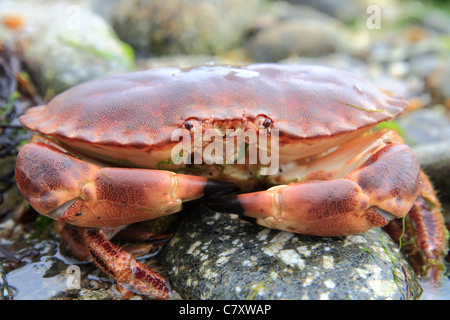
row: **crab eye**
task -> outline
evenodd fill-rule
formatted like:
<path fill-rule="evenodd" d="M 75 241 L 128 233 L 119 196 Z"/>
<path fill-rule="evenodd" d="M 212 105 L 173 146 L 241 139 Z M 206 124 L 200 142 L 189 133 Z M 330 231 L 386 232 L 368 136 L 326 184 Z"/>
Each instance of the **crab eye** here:
<path fill-rule="evenodd" d="M 272 123 L 271 119 L 267 118 L 263 121 L 262 126 L 267 129 L 268 128 L 270 127 Z"/>
<path fill-rule="evenodd" d="M 263 129 L 268 129 L 272 126 L 272 122 L 273 123 L 271 119 L 264 116 L 260 116 L 256 119 L 255 123 L 258 128 Z"/>
<path fill-rule="evenodd" d="M 190 131 L 194 126 L 193 122 L 188 120 L 184 123 L 184 127 L 188 130 Z"/>

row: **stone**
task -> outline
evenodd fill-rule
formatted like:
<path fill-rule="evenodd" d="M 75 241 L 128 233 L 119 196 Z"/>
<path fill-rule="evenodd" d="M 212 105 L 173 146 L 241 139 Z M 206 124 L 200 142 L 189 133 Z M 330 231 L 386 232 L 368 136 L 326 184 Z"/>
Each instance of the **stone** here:
<path fill-rule="evenodd" d="M 249 29 L 252 22 L 261 9 L 262 0 L 220 0 L 212 2 L 208 0 L 196 0 L 192 1 L 168 0 L 163 1 L 157 0 L 130 1 L 126 0 L 110 1 L 98 0 L 94 2 L 94 8 L 108 19 L 121 39 L 131 45 L 139 55 L 146 56 L 168 54 L 222 54 L 240 44 Z"/>
<path fill-rule="evenodd" d="M 79 83 L 108 74 L 133 70 L 134 64 L 133 53 L 130 47 L 118 39 L 110 25 L 102 17 L 95 13 L 82 1 L 61 1 L 48 3 L 49 1 L 3 0 L 0 9 L 0 20 L 7 21 L 14 18 L 18 21 L 18 25 L 0 24 L 0 40 L 21 52 L 31 74 L 42 94 L 48 98 Z"/>
<path fill-rule="evenodd" d="M 275 62 L 287 58 L 292 55 L 296 56 L 311 57 L 324 56 L 332 53 L 337 50 L 339 38 L 339 31 L 332 25 L 323 24 L 320 20 L 303 20 L 283 21 L 276 24 L 269 28 L 264 29 L 257 33 L 249 42 L 248 49 L 253 60 L 260 62 Z"/>
<path fill-rule="evenodd" d="M 423 109 L 408 113 L 398 118 L 398 123 L 402 129 L 402 134 L 406 142 L 412 146 L 422 168 L 431 179 L 441 201 L 450 201 L 450 119 L 446 117 L 444 108 L 434 107 L 436 108 Z"/>
<path fill-rule="evenodd" d="M 318 237 L 296 234 L 259 227 L 239 219 L 236 215 L 221 214 L 209 210 L 201 205 L 188 205 L 190 211 L 181 213 L 179 227 L 174 236 L 158 255 L 161 264 L 168 269 L 168 277 L 173 288 L 185 299 L 382 299 L 399 299 L 418 298 L 422 290 L 414 273 L 402 254 L 398 254 L 397 245 L 380 229 L 376 228 L 362 234 L 345 237 Z"/>
<path fill-rule="evenodd" d="M 427 88 L 431 91 L 433 98 L 434 103 L 444 105 L 448 109 L 450 109 L 450 59 L 447 59 L 447 61 L 443 62 L 432 71 L 427 79 Z"/>

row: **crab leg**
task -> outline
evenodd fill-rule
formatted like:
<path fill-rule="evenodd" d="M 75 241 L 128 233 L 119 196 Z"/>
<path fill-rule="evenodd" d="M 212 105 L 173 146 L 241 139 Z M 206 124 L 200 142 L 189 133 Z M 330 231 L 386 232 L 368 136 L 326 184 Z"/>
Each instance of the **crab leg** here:
<path fill-rule="evenodd" d="M 420 193 L 410 211 L 407 218 L 404 222 L 398 219 L 393 221 L 384 228 L 390 234 L 393 239 L 402 241 L 402 249 L 408 257 L 411 263 L 419 275 L 429 276 L 436 284 L 443 272 L 444 268 L 442 261 L 448 250 L 448 244 L 444 219 L 441 213 L 441 206 L 433 190 L 431 183 L 425 174 L 422 171 L 420 175 L 421 180 Z"/>
<path fill-rule="evenodd" d="M 420 179 L 419 175 L 420 169 L 416 158 L 411 149 L 403 144 L 388 144 L 373 154 L 360 166 L 349 173 L 342 179 L 315 181 L 308 181 L 273 187 L 265 191 L 250 193 L 222 199 L 211 199 L 208 204 L 217 211 L 236 213 L 255 219 L 258 224 L 276 229 L 299 233 L 323 236 L 339 236 L 363 232 L 373 227 L 385 226 L 390 220 L 402 217 L 408 213 L 418 195 Z"/>
<path fill-rule="evenodd" d="M 100 230 L 74 227 L 64 223 L 57 223 L 57 230 L 64 241 L 69 247 L 76 257 L 81 260 L 87 260 L 91 258 L 93 262 L 101 268 L 103 272 L 115 279 L 118 289 L 125 298 L 129 297 L 136 293 L 148 296 L 154 299 L 167 299 L 170 294 L 163 277 L 153 271 L 145 265 L 137 261 L 127 252 L 109 241 L 104 231 Z"/>
<path fill-rule="evenodd" d="M 152 219 L 180 211 L 182 207 L 182 202 L 197 199 L 204 195 L 218 190 L 230 188 L 233 184 L 189 175 L 176 174 L 168 171 L 145 169 L 133 169 L 113 167 L 101 167 L 81 160 L 48 144 L 36 143 L 31 143 L 24 146 L 18 156 L 16 170 L 16 178 L 19 188 L 31 205 L 40 213 L 60 221 L 83 227 L 112 227 Z"/>

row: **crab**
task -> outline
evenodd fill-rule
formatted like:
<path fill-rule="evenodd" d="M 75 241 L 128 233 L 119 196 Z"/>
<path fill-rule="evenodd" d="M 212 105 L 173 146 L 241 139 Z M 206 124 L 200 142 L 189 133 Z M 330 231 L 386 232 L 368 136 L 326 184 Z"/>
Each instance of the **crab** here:
<path fill-rule="evenodd" d="M 35 133 L 30 143 L 23 146 L 17 158 L 16 179 L 20 191 L 36 211 L 57 221 L 59 233 L 76 255 L 91 259 L 107 274 L 114 278 L 122 294 L 143 294 L 158 299 L 168 299 L 169 292 L 164 278 L 110 241 L 111 233 L 122 226 L 179 212 L 183 202 L 206 197 L 207 205 L 219 212 L 237 214 L 262 226 L 291 232 L 321 236 L 343 236 L 364 232 L 373 227 L 383 227 L 408 215 L 414 230 L 417 251 L 424 259 L 422 264 L 437 278 L 439 262 L 447 251 L 445 229 L 439 202 L 428 179 L 422 171 L 413 152 L 396 132 L 388 129 L 374 130 L 377 124 L 394 118 L 408 107 L 407 100 L 379 89 L 370 82 L 343 71 L 320 66 L 265 64 L 244 66 L 203 66 L 190 69 L 164 68 L 108 76 L 79 85 L 58 95 L 46 105 L 31 108 L 19 119 L 24 126 Z M 212 163 L 203 158 L 196 162 L 191 160 L 208 149 L 216 139 L 228 145 L 243 131 L 247 135 L 228 152 L 220 153 L 217 148 L 208 154 L 218 161 Z M 270 172 L 267 162 L 250 161 L 250 152 L 265 151 L 278 166 Z M 195 149 L 179 148 L 180 139 L 174 139 L 173 132 L 183 131 L 184 148 L 197 144 L 196 135 L 213 135 L 215 139 L 202 139 Z M 263 145 L 262 140 L 276 135 L 277 139 Z M 241 192 L 226 196 L 237 185 Z M 185 162 L 174 161 L 174 155 L 183 158 Z"/>

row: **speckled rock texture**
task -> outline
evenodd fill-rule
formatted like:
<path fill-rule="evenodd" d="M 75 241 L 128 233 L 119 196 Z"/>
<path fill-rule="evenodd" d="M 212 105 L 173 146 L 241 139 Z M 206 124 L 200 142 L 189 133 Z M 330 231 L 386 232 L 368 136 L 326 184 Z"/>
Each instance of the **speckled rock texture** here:
<path fill-rule="evenodd" d="M 12 299 L 12 291 L 7 281 L 6 274 L 6 273 L 2 265 L 0 263 L 0 300 L 8 300 Z"/>
<path fill-rule="evenodd" d="M 180 227 L 170 242 L 159 255 L 161 262 L 169 271 L 169 279 L 174 289 L 185 299 L 379 299 L 418 299 L 422 291 L 412 269 L 402 255 L 393 263 L 398 254 L 397 245 L 380 229 L 376 228 L 362 234 L 345 237 L 325 238 L 301 235 L 259 227 L 242 220 L 235 215 L 226 215 L 210 211 L 203 206 L 191 207 L 192 213 L 184 213 L 180 220 Z"/>

